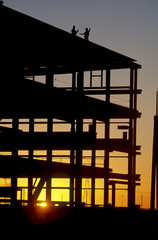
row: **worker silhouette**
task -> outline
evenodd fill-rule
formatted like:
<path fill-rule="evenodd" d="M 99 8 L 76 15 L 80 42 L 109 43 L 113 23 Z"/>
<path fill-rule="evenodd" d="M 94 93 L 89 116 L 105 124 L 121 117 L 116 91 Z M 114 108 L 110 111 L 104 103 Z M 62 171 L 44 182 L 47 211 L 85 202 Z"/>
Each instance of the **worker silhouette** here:
<path fill-rule="evenodd" d="M 74 25 L 71 31 L 72 35 L 75 36 L 77 35 L 75 34 L 77 34 L 79 30 L 76 30 L 75 26 Z"/>
<path fill-rule="evenodd" d="M 87 29 L 89 28 L 85 28 L 85 32 L 84 33 L 80 33 L 80 35 L 84 35 L 84 39 L 88 41 L 89 41 L 89 34 L 91 30 L 91 28 Z"/>

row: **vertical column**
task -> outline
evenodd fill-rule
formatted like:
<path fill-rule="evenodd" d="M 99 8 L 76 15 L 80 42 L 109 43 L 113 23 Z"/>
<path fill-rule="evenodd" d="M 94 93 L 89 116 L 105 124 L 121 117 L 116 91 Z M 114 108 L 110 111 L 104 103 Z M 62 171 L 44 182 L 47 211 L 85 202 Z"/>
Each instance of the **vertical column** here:
<path fill-rule="evenodd" d="M 52 204 L 51 203 L 51 176 L 47 173 L 48 175 L 46 177 L 47 181 L 46 182 L 46 200 L 48 205 Z M 48 170 L 51 166 L 52 162 L 52 146 L 47 146 L 47 164 Z M 48 121 L 47 130 L 48 136 L 52 133 L 53 127 L 52 117 L 50 117 L 52 116 L 48 117 Z"/>
<path fill-rule="evenodd" d="M 75 152 L 74 147 L 72 144 L 70 152 L 70 162 L 71 168 L 70 183 L 70 204 L 71 208 L 73 206 L 74 198 L 74 172 L 73 174 L 74 166 L 74 150 Z M 75 132 L 75 120 L 72 120 L 71 127 L 71 132 L 74 136 Z"/>
<path fill-rule="evenodd" d="M 72 91 L 75 91 L 76 85 L 76 73 L 74 73 L 76 72 L 72 73 Z"/>
<path fill-rule="evenodd" d="M 32 189 L 33 181 L 32 176 L 29 176 L 28 179 L 28 204 L 31 205 L 32 205 Z M 32 117 L 30 117 L 29 127 L 29 131 L 30 135 L 34 133 L 34 118 Z M 33 148 L 30 148 L 29 151 L 29 161 L 33 161 Z"/>
<path fill-rule="evenodd" d="M 77 80 L 77 92 L 82 95 L 83 93 L 84 78 L 84 73 L 85 72 L 81 71 L 79 73 L 78 71 Z"/>
<path fill-rule="evenodd" d="M 103 87 L 103 70 L 101 70 L 101 87 Z"/>
<path fill-rule="evenodd" d="M 133 147 L 132 156 L 133 154 L 132 159 L 133 157 L 132 162 L 132 173 L 134 177 L 136 173 L 136 140 L 137 140 L 136 138 L 137 134 L 136 136 L 137 128 L 137 117 L 134 117 L 133 122 L 133 141 L 132 143 Z M 137 108 L 137 71 L 138 71 L 135 67 L 134 72 L 134 87 L 133 85 L 134 90 L 133 103 L 133 107 L 136 112 Z M 136 189 L 135 178 L 133 178 L 133 203 L 135 206 L 135 191 Z"/>
<path fill-rule="evenodd" d="M 153 148 L 152 165 L 152 170 L 151 187 L 151 201 L 150 206 L 152 211 L 153 210 L 155 209 L 155 185 L 157 172 L 156 169 L 158 169 L 157 165 L 158 159 L 157 161 L 158 157 L 158 147 L 157 149 L 158 143 L 158 116 L 154 116 L 154 125 L 153 142 Z M 157 204 L 157 208 L 158 210 L 158 206 Z"/>
<path fill-rule="evenodd" d="M 49 68 L 50 67 L 47 67 L 46 80 L 46 85 L 51 86 L 51 87 L 54 86 L 54 76 L 51 72 Z"/>
<path fill-rule="evenodd" d="M 75 192 L 75 199 L 76 205 L 80 205 L 81 203 L 81 198 L 82 188 L 81 190 L 82 186 L 82 179 L 81 175 L 82 159 L 82 150 L 81 148 L 77 148 L 76 151 L 76 177 Z"/>
<path fill-rule="evenodd" d="M 47 175 L 45 176 L 47 180 L 46 183 L 46 200 L 48 205 L 52 204 L 51 203 L 51 177 L 48 172 L 47 170 Z M 46 85 L 50 87 L 54 86 L 54 76 L 50 70 L 48 65 L 47 67 L 46 80 Z M 47 168 L 49 169 L 51 167 L 52 159 L 52 146 L 47 146 Z M 47 131 L 48 135 L 52 133 L 53 127 L 52 116 L 49 116 L 48 119 Z"/>
<path fill-rule="evenodd" d="M 16 205 L 17 193 L 17 177 L 15 176 L 11 178 L 11 184 L 12 194 L 11 203 L 12 205 Z M 19 118 L 15 117 L 13 119 L 13 129 L 15 132 L 15 136 L 16 136 L 18 129 L 18 119 Z M 12 152 L 13 161 L 16 160 L 16 159 L 18 155 L 18 149 L 15 147 Z"/>
<path fill-rule="evenodd" d="M 92 87 L 92 71 L 90 71 L 90 87 Z"/>
<path fill-rule="evenodd" d="M 70 157 L 71 170 L 70 181 L 70 206 L 72 207 L 73 206 L 74 196 L 74 178 L 73 173 L 74 159 L 74 150 L 72 147 L 70 153 L 71 154 Z"/>
<path fill-rule="evenodd" d="M 129 119 L 129 144 L 128 161 L 128 207 L 133 207 L 135 204 L 135 188 L 133 182 L 133 150 L 134 144 L 133 146 L 134 140 L 134 123 L 132 115 L 131 115 Z M 130 70 L 130 103 L 130 110 L 133 110 L 134 106 L 133 102 L 134 102 L 133 94 L 134 74 L 134 70 L 132 67 Z"/>
<path fill-rule="evenodd" d="M 70 204 L 71 208 L 73 206 L 74 198 L 74 172 L 73 174 L 74 168 L 74 156 L 75 150 L 73 145 L 72 144 L 70 151 L 70 162 L 71 168 L 70 183 Z M 72 75 L 72 92 L 75 92 L 76 86 L 76 72 L 73 72 Z M 74 135 L 75 133 L 75 119 L 72 119 L 71 126 L 71 134 Z"/>
<path fill-rule="evenodd" d="M 105 121 L 105 144 L 107 147 L 105 151 L 105 157 L 104 168 L 105 172 L 104 185 L 104 207 L 108 207 L 108 203 L 109 193 L 108 188 L 109 184 L 108 186 L 109 176 L 109 145 L 110 129 L 110 119 L 107 119 L 106 123 Z M 106 102 L 109 103 L 110 103 L 110 69 L 107 69 L 106 72 Z"/>
<path fill-rule="evenodd" d="M 115 182 L 113 182 L 112 185 L 112 207 L 115 207 Z"/>
<path fill-rule="evenodd" d="M 151 201 L 150 205 L 152 211 L 153 210 L 155 209 L 155 182 L 157 186 L 157 193 L 156 197 L 157 203 L 157 211 L 158 209 L 158 93 L 157 91 L 156 108 L 156 115 L 154 117 L 154 125 L 153 142 L 153 149 L 152 164 L 152 168 L 151 185 Z"/>
<path fill-rule="evenodd" d="M 96 152 L 94 147 L 93 146 L 92 153 L 92 169 L 93 173 L 92 178 L 92 192 L 91 197 L 92 195 L 91 203 L 92 201 L 92 207 L 96 206 L 95 205 L 95 158 Z M 96 121 L 97 120 L 93 119 L 93 129 L 96 134 Z"/>
<path fill-rule="evenodd" d="M 76 168 L 77 172 L 76 177 L 75 194 L 75 200 L 77 205 L 80 205 L 81 203 L 82 181 L 81 173 L 82 161 L 82 146 L 79 144 L 76 150 Z M 77 83 L 77 91 L 80 97 L 83 93 L 83 72 L 78 72 Z M 80 118 L 79 116 L 77 120 L 76 121 L 76 132 L 78 136 L 79 139 L 80 137 L 80 136 L 83 131 L 83 120 L 82 115 Z M 80 143 L 80 138 L 79 141 Z"/>

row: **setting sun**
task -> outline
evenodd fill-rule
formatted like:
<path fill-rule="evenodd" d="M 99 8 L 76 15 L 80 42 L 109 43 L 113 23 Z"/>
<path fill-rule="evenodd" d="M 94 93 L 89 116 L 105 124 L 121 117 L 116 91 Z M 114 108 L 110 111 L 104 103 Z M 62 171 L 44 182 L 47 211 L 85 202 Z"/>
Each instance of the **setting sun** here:
<path fill-rule="evenodd" d="M 41 202 L 43 203 L 38 203 L 35 205 L 42 207 L 47 207 L 47 203 L 45 202 Z"/>

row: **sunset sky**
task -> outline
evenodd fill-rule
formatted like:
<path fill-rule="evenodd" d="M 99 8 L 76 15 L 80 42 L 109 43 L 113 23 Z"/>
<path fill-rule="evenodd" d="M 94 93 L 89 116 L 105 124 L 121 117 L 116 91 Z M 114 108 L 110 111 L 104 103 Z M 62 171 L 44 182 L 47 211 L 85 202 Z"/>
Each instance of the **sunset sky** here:
<path fill-rule="evenodd" d="M 158 0 L 74 0 L 4 0 L 4 5 L 19 11 L 43 21 L 69 32 L 71 31 L 73 25 L 83 33 L 86 27 L 91 28 L 90 41 L 91 41 L 137 60 L 142 66 L 138 76 L 138 86 L 142 91 L 142 95 L 138 95 L 138 108 L 142 114 L 142 118 L 138 120 L 138 138 L 137 143 L 142 146 L 142 154 L 137 161 L 137 173 L 141 173 L 141 187 L 138 187 L 137 194 L 137 202 L 138 204 L 142 203 L 142 208 L 148 208 L 150 205 L 150 186 L 151 172 L 153 125 L 153 117 L 155 114 L 156 91 L 158 91 L 158 30 L 157 26 L 158 22 Z"/>

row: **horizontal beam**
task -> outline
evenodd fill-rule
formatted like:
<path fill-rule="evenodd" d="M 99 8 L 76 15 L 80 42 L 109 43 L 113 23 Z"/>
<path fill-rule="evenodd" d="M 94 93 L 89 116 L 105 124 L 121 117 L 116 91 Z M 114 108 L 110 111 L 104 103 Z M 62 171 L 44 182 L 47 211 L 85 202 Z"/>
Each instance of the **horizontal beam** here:
<path fill-rule="evenodd" d="M 115 95 L 121 95 L 125 94 L 123 95 L 128 95 L 132 93 L 135 94 L 141 94 L 142 90 L 141 89 L 133 90 L 131 91 L 129 87 L 114 87 L 114 89 L 111 88 L 109 92 L 108 90 L 108 93 Z M 86 95 L 103 95 L 107 94 L 107 92 L 106 88 L 104 87 L 86 87 L 84 88 L 83 89 L 83 93 Z M 73 89 L 71 88 L 61 88 L 66 90 L 68 91 L 70 91 Z M 77 87 L 75 90 L 77 91 Z"/>
<path fill-rule="evenodd" d="M 19 158 L 13 159 L 13 157 L 0 157 L 0 177 L 29 177 L 29 176 L 38 178 L 42 178 L 43 180 L 42 185 L 45 180 L 46 179 L 50 177 L 58 178 L 68 178 L 72 176 L 75 178 L 78 174 L 83 178 L 93 178 L 91 177 L 100 178 L 104 178 L 105 176 L 105 172 L 104 168 L 94 167 L 96 168 L 94 168 L 90 166 L 82 166 L 79 170 L 76 164 L 72 166 L 70 164 L 54 162 L 52 162 L 51 166 L 50 164 L 48 165 L 47 161 L 36 160 L 26 159 Z M 128 174 L 124 174 L 114 173 L 113 174 L 112 169 L 109 169 L 109 178 L 111 179 L 115 179 L 128 180 L 129 178 Z M 139 181 L 140 179 L 140 175 L 132 175 L 132 180 Z"/>
<path fill-rule="evenodd" d="M 111 70 L 118 69 L 132 69 L 130 68 L 137 69 L 141 69 L 141 65 L 138 64 L 134 62 L 126 62 L 114 63 L 110 63 L 108 60 L 108 64 L 106 61 L 106 63 L 104 62 L 100 64 L 101 63 L 86 63 L 84 66 L 80 67 L 78 63 L 76 66 L 69 64 L 62 67 L 57 66 L 57 64 L 52 65 L 52 74 L 57 74 L 55 75 L 62 74 L 73 74 L 74 72 L 83 71 L 87 72 L 88 71 L 97 71 L 111 69 Z M 48 71 L 47 68 L 40 68 L 40 66 L 41 64 L 32 64 L 33 65 L 29 68 L 24 68 L 24 76 L 27 77 L 37 76 L 46 75 Z"/>
<path fill-rule="evenodd" d="M 23 133 L 19 133 L 16 135 L 12 135 L 6 134 L 4 135 L 0 134 L 0 138 L 1 142 L 0 149 L 2 151 L 11 151 L 15 149 L 22 150 L 36 149 L 40 149 L 40 150 L 49 148 L 61 150 L 74 148 L 77 147 L 79 143 L 82 147 L 84 149 L 91 150 L 89 149 L 102 150 L 109 149 L 109 151 L 117 151 L 128 152 L 131 148 L 131 146 L 129 140 L 123 139 L 110 139 L 108 142 L 108 146 L 104 139 L 96 139 L 96 134 L 92 132 L 84 132 L 80 134 L 68 132 L 62 133 L 54 132 L 56 133 L 46 133 L 48 132 L 42 133 L 43 132 L 38 133 L 38 132 L 34 133 L 22 132 Z M 133 150 L 136 151 L 136 150 L 140 150 L 140 146 L 133 146 Z"/>
<path fill-rule="evenodd" d="M 90 131 L 90 132 L 75 133 L 67 132 L 63 133 L 57 132 L 47 133 L 49 132 L 35 132 L 33 133 L 25 132 L 14 134 L 0 134 L 0 142 L 1 142 L 0 146 L 0 150 L 3 151 L 18 149 L 18 150 L 23 149 L 46 149 L 51 147 L 54 148 L 54 146 L 59 145 L 65 145 L 69 146 L 70 149 L 72 145 L 75 146 L 81 145 L 83 146 L 90 145 L 94 145 L 96 140 L 96 136 L 95 132 Z"/>
<path fill-rule="evenodd" d="M 124 181 L 114 180 L 116 181 L 112 180 L 112 182 L 110 179 L 109 184 L 109 185 L 118 184 L 128 185 L 128 181 Z M 135 184 L 136 186 L 140 186 L 140 182 L 136 182 Z M 128 190 L 128 189 L 127 188 L 127 190 Z"/>
<path fill-rule="evenodd" d="M 141 94 L 142 90 L 132 90 L 134 91 L 128 90 L 110 90 L 108 93 L 112 95 L 128 95 L 132 93 L 133 94 Z M 107 91 L 105 90 L 83 90 L 84 94 L 87 95 L 102 95 L 107 94 Z"/>
<path fill-rule="evenodd" d="M 0 187 L 0 197 L 11 197 L 12 193 L 12 191 L 11 187 Z"/>

